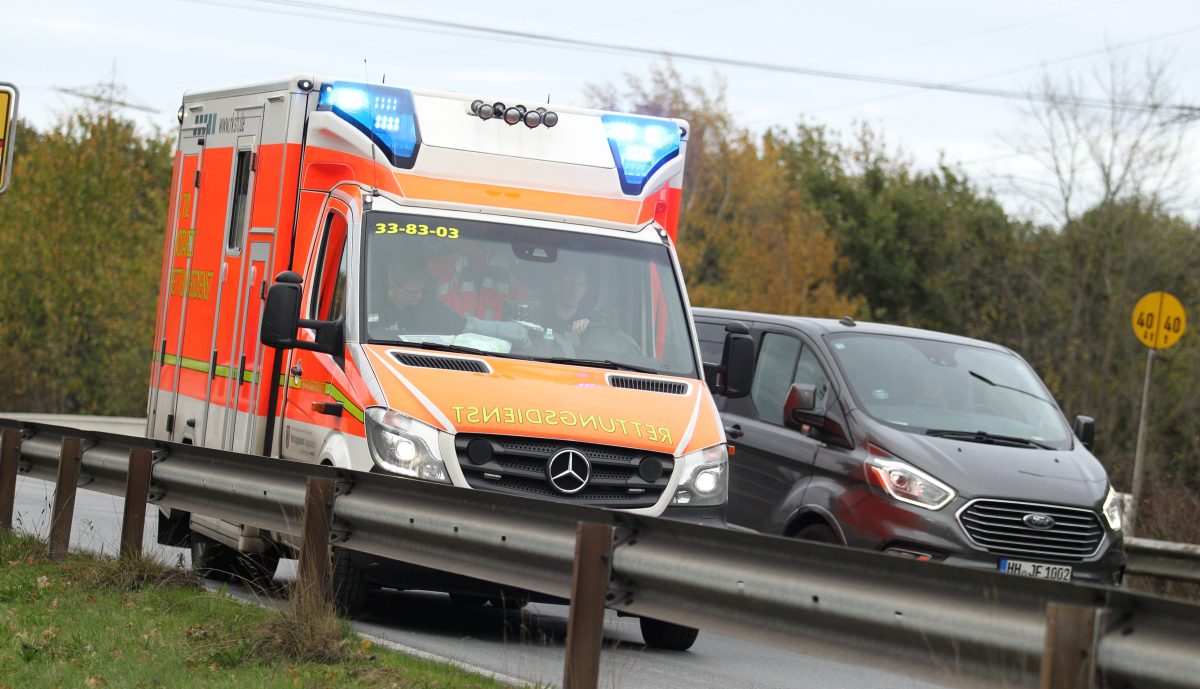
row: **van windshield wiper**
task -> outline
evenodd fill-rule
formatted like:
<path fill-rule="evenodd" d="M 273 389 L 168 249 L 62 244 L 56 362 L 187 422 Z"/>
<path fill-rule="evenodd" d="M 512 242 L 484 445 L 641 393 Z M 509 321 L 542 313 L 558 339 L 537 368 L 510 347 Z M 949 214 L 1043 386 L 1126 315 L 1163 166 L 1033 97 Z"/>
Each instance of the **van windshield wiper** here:
<path fill-rule="evenodd" d="M 983 375 L 975 371 L 968 371 L 969 375 L 991 386 L 1011 390 L 1026 395 L 1054 407 L 1054 403 L 1034 393 L 1012 386 L 996 383 Z"/>
<path fill-rule="evenodd" d="M 528 358 L 507 353 L 489 351 L 476 348 L 458 345 L 429 342 L 412 342 L 402 340 L 398 341 L 389 341 L 385 344 L 405 346 L 438 351 L 442 351 L 466 354 L 507 358 L 524 359 Z"/>
<path fill-rule="evenodd" d="M 583 359 L 567 357 L 534 357 L 535 360 L 553 363 L 570 364 L 618 370 L 625 370 L 650 374 L 659 374 L 658 370 L 651 368 L 634 365 L 607 359 Z"/>
<path fill-rule="evenodd" d="M 1052 447 L 1044 443 L 1030 439 L 989 433 L 985 431 L 965 431 L 945 429 L 931 429 L 926 431 L 924 435 L 989 444 L 994 444 L 1018 447 L 1033 447 L 1041 449 L 1053 449 Z"/>

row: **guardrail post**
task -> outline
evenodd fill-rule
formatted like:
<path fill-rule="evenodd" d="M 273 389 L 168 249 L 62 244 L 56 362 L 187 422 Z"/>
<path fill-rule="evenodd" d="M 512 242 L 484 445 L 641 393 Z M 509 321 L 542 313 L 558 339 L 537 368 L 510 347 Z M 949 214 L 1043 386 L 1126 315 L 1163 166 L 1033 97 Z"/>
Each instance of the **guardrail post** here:
<path fill-rule="evenodd" d="M 301 553 L 298 565 L 297 596 L 306 601 L 327 601 L 332 599 L 331 584 L 329 578 L 329 550 L 330 526 L 335 489 L 334 480 L 326 478 L 307 478 L 305 504 L 302 520 L 302 538 Z"/>
<path fill-rule="evenodd" d="M 578 523 L 567 633 L 563 689 L 597 689 L 607 588 L 611 573 L 613 541 L 613 529 L 610 525 L 591 523 Z"/>
<path fill-rule="evenodd" d="M 146 510 L 152 462 L 152 454 L 149 450 L 139 449 L 131 449 L 129 459 L 122 522 L 120 549 L 120 556 L 124 558 L 142 554 Z"/>
<path fill-rule="evenodd" d="M 67 555 L 72 527 L 73 513 L 80 469 L 82 450 L 82 442 L 81 438 L 65 437 L 61 444 L 50 531 L 48 556 L 51 561 L 59 561 L 65 559 Z"/>
<path fill-rule="evenodd" d="M 1047 623 L 1041 670 L 1041 689 L 1092 689 L 1099 686 L 1096 680 L 1096 653 L 1104 617 L 1103 609 L 1051 602 L 1047 607 Z"/>
<path fill-rule="evenodd" d="M 15 490 L 20 454 L 20 448 L 22 437 L 20 431 L 15 429 L 4 429 L 0 435 L 0 528 L 12 530 L 15 499 Z"/>

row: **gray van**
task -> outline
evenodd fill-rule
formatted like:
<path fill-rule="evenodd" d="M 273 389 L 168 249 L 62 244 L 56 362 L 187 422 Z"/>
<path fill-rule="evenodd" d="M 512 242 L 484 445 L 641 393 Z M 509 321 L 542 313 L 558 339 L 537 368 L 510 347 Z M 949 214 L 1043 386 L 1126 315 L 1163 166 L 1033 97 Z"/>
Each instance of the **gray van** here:
<path fill-rule="evenodd" d="M 1125 565 L 1119 501 L 1100 462 L 1089 452 L 1095 428 L 1092 419 L 1079 416 L 1071 426 L 1034 370 L 1015 352 L 995 344 L 942 333 L 895 326 L 700 308 L 693 312 L 709 377 L 729 364 L 726 344 L 731 332 L 752 337 L 757 355 L 748 396 L 716 398 L 731 449 L 728 522 L 758 531 L 881 551 L 898 557 L 931 560 L 1037 578 L 1120 583 Z"/>

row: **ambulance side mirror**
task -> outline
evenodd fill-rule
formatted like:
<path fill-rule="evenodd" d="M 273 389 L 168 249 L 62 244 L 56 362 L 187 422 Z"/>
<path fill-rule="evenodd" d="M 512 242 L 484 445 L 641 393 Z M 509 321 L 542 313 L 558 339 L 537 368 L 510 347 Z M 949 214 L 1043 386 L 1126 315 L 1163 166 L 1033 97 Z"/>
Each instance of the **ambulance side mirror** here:
<path fill-rule="evenodd" d="M 343 320 L 327 321 L 304 319 L 299 318 L 302 295 L 302 277 L 295 272 L 286 271 L 277 275 L 276 282 L 269 288 L 263 312 L 260 339 L 263 344 L 280 350 L 296 348 L 325 353 L 337 356 L 343 354 Z M 315 330 L 316 342 L 301 340 L 296 337 L 298 329 L 303 327 Z"/>
<path fill-rule="evenodd" d="M 263 311 L 260 338 L 262 344 L 279 349 L 290 349 L 296 346 L 296 336 L 299 325 L 299 317 L 302 293 L 301 285 L 302 279 L 296 272 L 286 271 L 277 276 L 276 281 L 269 289 Z"/>

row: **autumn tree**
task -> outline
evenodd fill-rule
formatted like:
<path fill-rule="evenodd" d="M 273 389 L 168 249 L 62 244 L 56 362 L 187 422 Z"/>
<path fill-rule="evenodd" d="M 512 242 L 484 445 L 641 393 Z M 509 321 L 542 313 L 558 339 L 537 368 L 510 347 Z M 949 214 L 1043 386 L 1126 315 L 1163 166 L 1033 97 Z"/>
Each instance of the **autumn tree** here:
<path fill-rule="evenodd" d="M 162 135 L 139 135 L 133 123 L 99 110 L 81 110 L 64 117 L 46 133 L 23 125 L 17 133 L 12 186 L 0 200 L 0 350 L 6 382 L 0 410 L 139 415 L 144 411 L 171 165 L 170 144 Z"/>

